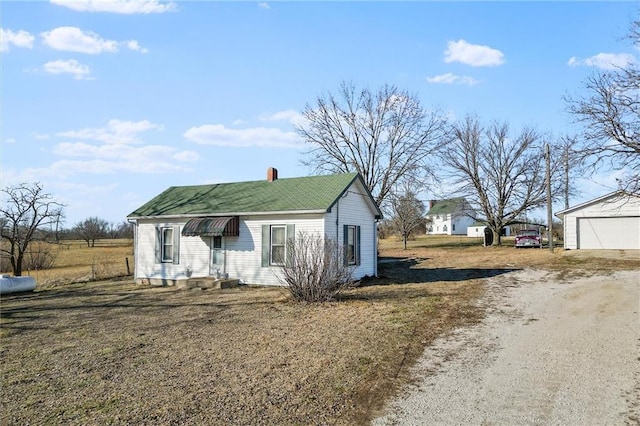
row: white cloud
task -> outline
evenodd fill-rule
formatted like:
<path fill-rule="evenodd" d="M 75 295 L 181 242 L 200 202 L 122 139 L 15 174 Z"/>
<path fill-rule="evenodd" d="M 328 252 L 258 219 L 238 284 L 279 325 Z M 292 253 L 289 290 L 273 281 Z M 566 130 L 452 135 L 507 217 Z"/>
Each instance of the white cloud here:
<path fill-rule="evenodd" d="M 78 174 L 111 175 L 121 173 L 149 174 L 164 173 L 191 172 L 191 169 L 178 164 L 172 158 L 146 158 L 145 161 L 139 161 L 141 157 L 137 157 L 117 160 L 99 159 L 61 160 L 53 163 L 47 167 L 24 169 L 20 174 L 22 180 L 29 181 L 45 181 L 51 179 L 61 180 Z"/>
<path fill-rule="evenodd" d="M 595 67 L 604 70 L 613 70 L 627 67 L 636 62 L 634 55 L 623 53 L 600 53 L 587 58 L 581 59 L 577 57 L 571 57 L 567 63 L 570 66 L 582 66 Z"/>
<path fill-rule="evenodd" d="M 51 0 L 51 3 L 66 7 L 76 11 L 85 12 L 104 12 L 122 14 L 141 14 L 162 13 L 176 11 L 178 6 L 173 2 L 161 2 L 157 0 Z"/>
<path fill-rule="evenodd" d="M 23 48 L 27 48 L 31 49 L 33 46 L 34 36 L 27 32 L 28 31 L 21 30 L 14 32 L 11 30 L 7 30 L 0 28 L 0 52 L 8 52 L 10 49 L 10 45 Z"/>
<path fill-rule="evenodd" d="M 54 181 L 59 182 L 77 174 L 110 175 L 121 173 L 149 174 L 164 173 L 190 172 L 191 169 L 183 164 L 196 161 L 200 158 L 197 153 L 190 151 L 179 151 L 174 147 L 158 145 L 130 146 L 124 145 L 93 145 L 85 143 L 74 143 L 64 142 L 54 146 L 53 153 L 63 158 L 45 167 L 23 169 L 17 173 L 12 170 L 3 171 L 8 181 Z"/>
<path fill-rule="evenodd" d="M 258 5 L 258 7 L 265 9 L 270 9 L 270 7 L 268 3 L 264 2 L 259 2 Z"/>
<path fill-rule="evenodd" d="M 265 127 L 242 129 L 231 129 L 219 124 L 213 124 L 189 128 L 184 134 L 185 138 L 199 144 L 210 145 L 236 147 L 248 147 L 255 146 L 262 147 L 293 148 L 301 146 L 301 142 L 298 136 L 295 132 L 284 132 L 277 128 L 263 128 Z"/>
<path fill-rule="evenodd" d="M 106 126 L 101 128 L 88 128 L 57 133 L 57 136 L 76 139 L 95 140 L 110 144 L 122 145 L 123 144 L 136 144 L 140 143 L 138 136 L 139 133 L 150 130 L 162 130 L 162 126 L 152 123 L 147 120 L 137 121 L 125 121 L 113 119 L 108 122 Z"/>
<path fill-rule="evenodd" d="M 445 52 L 445 63 L 457 62 L 476 67 L 489 66 L 496 66 L 504 64 L 504 55 L 501 51 L 492 48 L 488 46 L 471 44 L 462 39 L 457 41 L 449 41 Z"/>
<path fill-rule="evenodd" d="M 271 114 L 263 114 L 259 116 L 259 120 L 264 122 L 283 121 L 288 122 L 292 124 L 300 124 L 304 119 L 303 115 L 297 111 L 292 109 L 281 111 Z"/>
<path fill-rule="evenodd" d="M 112 53 L 117 53 L 122 45 L 131 50 L 143 53 L 148 53 L 147 49 L 140 46 L 137 40 L 131 40 L 120 42 L 113 40 L 106 40 L 94 32 L 90 31 L 84 31 L 76 27 L 65 26 L 53 29 L 53 30 L 41 33 L 44 44 L 53 49 L 61 51 L 75 52 L 89 54 Z"/>
<path fill-rule="evenodd" d="M 467 85 L 471 86 L 475 85 L 480 82 L 471 77 L 467 76 L 459 76 L 452 73 L 446 73 L 439 75 L 435 76 L 426 78 L 427 82 L 437 84 L 450 84 Z"/>
<path fill-rule="evenodd" d="M 174 160 L 182 162 L 192 162 L 199 159 L 199 155 L 192 151 L 177 151 L 174 147 L 159 145 L 150 145 L 136 146 L 105 144 L 99 145 L 94 145 L 82 142 L 76 143 L 65 142 L 57 144 L 54 148 L 53 153 L 62 157 L 71 158 L 84 158 L 88 159 L 112 162 L 118 162 L 123 164 L 123 166 L 116 166 L 117 169 L 123 168 L 128 169 L 127 163 L 132 162 L 140 164 L 140 168 L 145 166 L 141 164 L 147 162 L 146 160 L 155 161 L 161 160 L 166 161 Z M 139 161 L 143 157 L 146 161 Z"/>
<path fill-rule="evenodd" d="M 52 61 L 48 62 L 43 65 L 43 69 L 46 73 L 53 74 L 69 74 L 73 75 L 74 79 L 84 79 L 88 77 L 91 71 L 87 65 L 80 64 L 78 61 L 72 59 L 70 60 L 60 60 Z"/>
<path fill-rule="evenodd" d="M 16 140 L 13 138 L 6 138 L 5 141 L 5 143 L 10 144 L 15 144 Z"/>
<path fill-rule="evenodd" d="M 171 157 L 174 159 L 178 161 L 185 162 L 194 162 L 196 161 L 200 158 L 199 154 L 193 151 L 181 151 L 176 153 Z"/>
<path fill-rule="evenodd" d="M 66 26 L 56 28 L 50 31 L 41 33 L 44 44 L 56 50 L 75 52 L 90 54 L 97 54 L 105 52 L 113 53 L 118 51 L 118 42 L 111 40 L 104 40 L 97 34 L 91 31 L 83 32 L 80 28 Z"/>
<path fill-rule="evenodd" d="M 138 42 L 134 40 L 129 40 L 131 41 L 127 41 L 126 44 L 129 49 L 134 51 L 138 51 L 142 53 L 148 53 L 148 49 L 141 47 Z"/>
<path fill-rule="evenodd" d="M 53 148 L 52 153 L 63 158 L 47 167 L 38 171 L 44 175 L 51 173 L 58 173 L 61 178 L 80 173 L 99 174 L 111 174 L 119 172 L 144 173 L 161 173 L 190 171 L 179 163 L 195 162 L 200 158 L 198 153 L 186 150 L 181 151 L 174 147 L 162 145 L 144 145 L 139 138 L 139 134 L 149 130 L 161 130 L 162 126 L 152 123 L 147 120 L 137 121 L 127 121 L 112 119 L 102 128 L 88 128 L 57 133 L 56 137 L 76 139 L 83 139 L 79 142 L 63 142 L 56 144 Z M 93 143 L 86 141 L 98 141 Z"/>

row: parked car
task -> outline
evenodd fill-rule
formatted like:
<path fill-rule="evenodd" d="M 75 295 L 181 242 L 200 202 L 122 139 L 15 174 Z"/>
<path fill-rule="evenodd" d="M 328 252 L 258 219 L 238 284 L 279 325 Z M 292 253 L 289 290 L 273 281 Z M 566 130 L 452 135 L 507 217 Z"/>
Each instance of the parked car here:
<path fill-rule="evenodd" d="M 535 229 L 527 229 L 518 231 L 515 238 L 515 248 L 528 247 L 533 247 L 542 248 L 542 238 L 539 230 Z"/>

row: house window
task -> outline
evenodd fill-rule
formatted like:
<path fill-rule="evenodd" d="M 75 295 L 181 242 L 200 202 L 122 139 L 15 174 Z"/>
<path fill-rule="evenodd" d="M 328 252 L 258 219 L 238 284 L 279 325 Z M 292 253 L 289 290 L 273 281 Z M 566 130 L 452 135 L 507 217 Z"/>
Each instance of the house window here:
<path fill-rule="evenodd" d="M 262 267 L 275 266 L 282 266 L 286 264 L 288 254 L 287 242 L 295 237 L 295 225 L 291 224 L 269 225 L 262 225 Z"/>
<path fill-rule="evenodd" d="M 162 241 L 161 245 L 162 249 L 162 262 L 173 262 L 173 228 L 162 228 Z"/>
<path fill-rule="evenodd" d="M 343 231 L 344 233 L 344 239 L 345 263 L 347 265 L 360 265 L 360 226 L 348 225 L 344 225 Z"/>
<path fill-rule="evenodd" d="M 454 233 L 455 229 L 455 223 L 453 223 L 452 226 L 452 230 Z"/>
<path fill-rule="evenodd" d="M 283 265 L 286 257 L 286 226 L 282 225 L 276 226 L 271 226 L 270 251 L 270 265 Z"/>
<path fill-rule="evenodd" d="M 356 255 L 355 257 L 356 249 L 356 226 L 347 226 L 347 237 L 346 252 L 347 264 L 352 265 L 356 264 Z"/>
<path fill-rule="evenodd" d="M 446 224 L 443 226 L 443 232 L 447 232 L 448 228 Z"/>
<path fill-rule="evenodd" d="M 179 249 L 180 231 L 178 226 L 173 227 L 156 227 L 155 258 L 156 263 L 168 263 L 179 264 Z"/>
<path fill-rule="evenodd" d="M 214 236 L 213 239 L 213 248 L 216 249 L 222 249 L 222 236 Z"/>

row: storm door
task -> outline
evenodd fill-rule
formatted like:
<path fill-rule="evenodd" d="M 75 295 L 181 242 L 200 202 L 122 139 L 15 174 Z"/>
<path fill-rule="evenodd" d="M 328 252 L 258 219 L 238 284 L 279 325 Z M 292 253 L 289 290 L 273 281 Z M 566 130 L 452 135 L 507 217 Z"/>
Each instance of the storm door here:
<path fill-rule="evenodd" d="M 212 236 L 211 239 L 211 253 L 210 276 L 216 276 L 221 275 L 225 273 L 225 256 L 224 237 L 220 236 Z"/>

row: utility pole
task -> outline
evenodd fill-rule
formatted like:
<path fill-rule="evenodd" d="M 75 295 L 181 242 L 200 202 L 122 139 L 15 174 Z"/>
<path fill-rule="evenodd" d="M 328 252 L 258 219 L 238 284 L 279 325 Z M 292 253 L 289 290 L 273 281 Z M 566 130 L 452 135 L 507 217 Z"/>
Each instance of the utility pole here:
<path fill-rule="evenodd" d="M 564 159 L 563 157 L 564 163 L 564 187 L 565 203 L 564 210 L 569 209 L 569 166 L 570 168 L 569 161 L 569 153 L 570 147 L 567 143 L 564 148 Z"/>
<path fill-rule="evenodd" d="M 548 142 L 545 147 L 546 169 L 546 191 L 547 203 L 548 243 L 550 252 L 554 253 L 553 240 L 552 217 L 551 183 L 551 179 L 550 166 L 551 161 L 550 154 L 550 147 Z"/>

